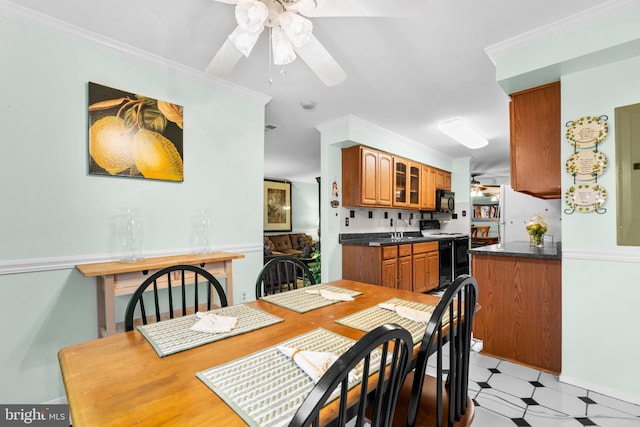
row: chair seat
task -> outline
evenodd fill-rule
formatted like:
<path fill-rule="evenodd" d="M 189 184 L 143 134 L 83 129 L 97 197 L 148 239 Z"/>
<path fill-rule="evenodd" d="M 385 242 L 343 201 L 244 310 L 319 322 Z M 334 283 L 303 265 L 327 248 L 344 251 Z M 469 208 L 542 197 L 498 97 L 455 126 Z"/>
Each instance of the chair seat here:
<path fill-rule="evenodd" d="M 432 427 L 437 425 L 436 420 L 436 392 L 437 382 L 435 378 L 427 375 L 424 380 L 418 414 L 415 427 Z M 407 409 L 409 405 L 414 377 L 414 371 L 411 371 L 406 378 L 398 398 L 393 423 L 393 427 L 406 427 L 407 421 Z M 461 419 L 453 424 L 454 427 L 463 427 L 470 426 L 473 420 L 475 411 L 473 402 L 471 398 L 467 395 L 467 406 L 465 414 L 461 418 Z M 448 393 L 442 382 L 443 392 L 443 425 L 447 425 Z"/>

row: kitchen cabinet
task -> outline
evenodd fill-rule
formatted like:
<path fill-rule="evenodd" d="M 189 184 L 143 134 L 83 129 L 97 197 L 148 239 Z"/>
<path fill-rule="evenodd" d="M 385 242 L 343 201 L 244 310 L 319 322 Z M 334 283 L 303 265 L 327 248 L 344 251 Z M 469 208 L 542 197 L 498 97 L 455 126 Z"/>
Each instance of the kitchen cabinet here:
<path fill-rule="evenodd" d="M 404 208 L 413 210 L 434 211 L 436 206 L 435 197 L 435 189 L 451 190 L 451 173 L 415 161 L 360 145 L 342 148 L 342 206 L 383 207 L 391 207 Z"/>
<path fill-rule="evenodd" d="M 344 279 L 359 281 L 372 284 L 418 292 L 424 292 L 438 287 L 439 282 L 438 261 L 438 242 L 422 242 L 411 244 L 406 244 L 383 246 L 370 246 L 342 244 L 342 274 Z"/>
<path fill-rule="evenodd" d="M 439 273 L 438 242 L 423 242 L 413 244 L 413 283 L 412 290 L 415 292 L 425 292 L 439 287 Z"/>
<path fill-rule="evenodd" d="M 414 209 L 420 209 L 420 188 L 421 184 L 420 180 L 421 170 L 420 164 L 410 161 L 406 159 L 394 156 L 393 159 L 394 169 L 393 192 L 394 195 L 393 206 L 398 207 L 406 207 Z"/>
<path fill-rule="evenodd" d="M 412 273 L 413 266 L 412 261 L 412 244 L 404 244 L 398 246 L 398 289 L 412 291 L 413 286 Z"/>
<path fill-rule="evenodd" d="M 556 82 L 512 94 L 510 105 L 510 149 L 511 187 L 516 191 L 528 194 L 543 199 L 557 199 L 561 197 L 561 161 L 560 157 L 561 141 L 561 112 L 560 83 Z"/>
<path fill-rule="evenodd" d="M 483 351 L 490 355 L 517 362 L 554 373 L 561 373 L 562 321 L 561 307 L 562 303 L 562 270 L 561 259 L 536 258 L 537 254 L 520 256 L 516 253 L 510 252 L 510 246 L 518 244 L 530 252 L 529 242 L 507 242 L 501 252 L 493 252 L 487 249 L 487 253 L 477 252 L 483 248 L 472 249 L 472 270 L 478 284 L 478 303 L 482 308 L 475 316 L 473 328 L 474 336 L 483 341 Z"/>
<path fill-rule="evenodd" d="M 451 189 L 451 173 L 443 170 L 435 169 L 435 188 L 450 191 Z"/>
<path fill-rule="evenodd" d="M 342 203 L 346 206 L 392 206 L 393 157 L 389 154 L 363 146 L 353 146 L 342 149 Z"/>
<path fill-rule="evenodd" d="M 420 208 L 421 210 L 434 211 L 436 207 L 435 190 L 435 179 L 436 174 L 434 169 L 426 165 L 421 165 L 421 185 Z"/>

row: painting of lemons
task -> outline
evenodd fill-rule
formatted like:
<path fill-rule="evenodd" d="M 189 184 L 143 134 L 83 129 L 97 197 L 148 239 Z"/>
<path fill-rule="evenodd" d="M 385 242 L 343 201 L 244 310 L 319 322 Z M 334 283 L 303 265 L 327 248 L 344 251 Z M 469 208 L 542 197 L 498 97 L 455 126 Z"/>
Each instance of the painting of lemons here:
<path fill-rule="evenodd" d="M 131 93 L 89 82 L 89 174 L 140 178 L 183 182 L 183 107 L 169 102 Z"/>

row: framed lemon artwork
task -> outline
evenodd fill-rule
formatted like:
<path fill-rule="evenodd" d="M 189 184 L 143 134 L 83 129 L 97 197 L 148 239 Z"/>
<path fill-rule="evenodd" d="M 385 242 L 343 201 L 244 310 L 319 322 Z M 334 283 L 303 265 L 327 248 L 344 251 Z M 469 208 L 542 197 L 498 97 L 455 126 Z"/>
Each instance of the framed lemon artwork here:
<path fill-rule="evenodd" d="M 120 90 L 89 82 L 88 90 L 89 108 L 89 174 L 139 178 L 183 182 L 183 107 L 174 103 Z"/>

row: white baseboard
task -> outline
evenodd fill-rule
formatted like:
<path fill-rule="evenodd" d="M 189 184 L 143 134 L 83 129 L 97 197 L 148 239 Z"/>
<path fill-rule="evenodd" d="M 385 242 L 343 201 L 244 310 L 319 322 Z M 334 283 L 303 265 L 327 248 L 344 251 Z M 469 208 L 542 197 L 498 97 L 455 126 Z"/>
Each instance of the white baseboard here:
<path fill-rule="evenodd" d="M 564 383 L 582 388 L 620 400 L 637 405 L 640 405 L 640 396 L 625 393 L 585 381 L 567 376 L 563 375 L 559 375 L 559 381 Z"/>
<path fill-rule="evenodd" d="M 68 404 L 68 402 L 66 396 L 62 396 L 42 403 L 45 404 L 52 404 L 50 405 L 59 404 Z"/>

